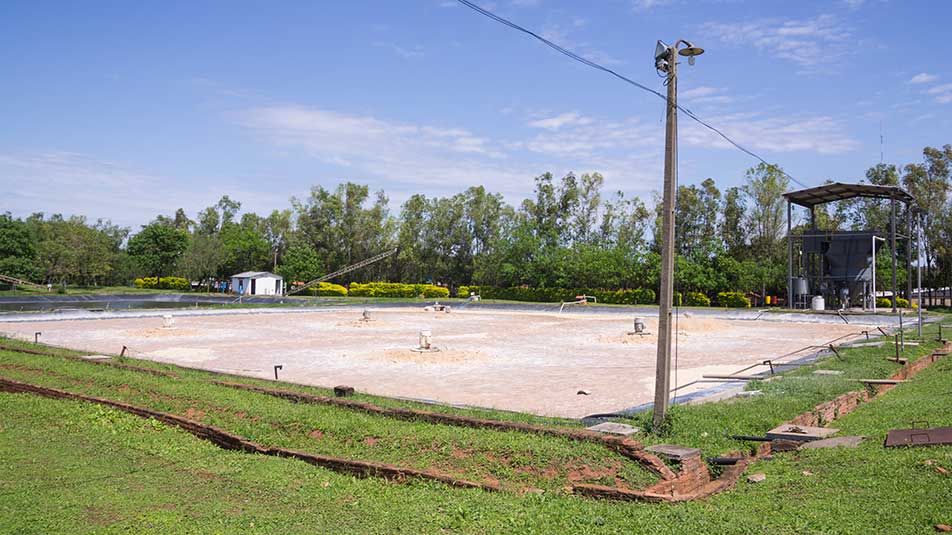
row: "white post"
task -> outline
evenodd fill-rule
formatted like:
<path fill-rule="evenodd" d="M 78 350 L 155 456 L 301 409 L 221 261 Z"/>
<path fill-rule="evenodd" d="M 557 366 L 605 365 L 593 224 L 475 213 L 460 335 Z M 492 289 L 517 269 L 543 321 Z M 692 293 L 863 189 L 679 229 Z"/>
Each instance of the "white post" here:
<path fill-rule="evenodd" d="M 876 249 L 875 245 L 877 236 L 873 235 L 872 238 L 872 274 L 871 285 L 872 289 L 871 296 L 871 309 L 873 313 L 875 313 L 877 304 L 876 303 L 877 296 L 876 293 Z"/>
<path fill-rule="evenodd" d="M 917 271 L 917 333 L 919 338 L 922 339 L 922 309 L 923 305 L 922 300 L 921 271 L 923 260 L 923 253 L 921 217 L 921 214 L 917 214 Z"/>

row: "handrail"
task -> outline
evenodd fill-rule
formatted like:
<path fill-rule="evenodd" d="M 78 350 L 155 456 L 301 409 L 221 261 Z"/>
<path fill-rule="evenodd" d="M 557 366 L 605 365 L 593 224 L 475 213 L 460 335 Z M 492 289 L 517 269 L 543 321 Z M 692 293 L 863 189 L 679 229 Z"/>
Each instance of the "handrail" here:
<path fill-rule="evenodd" d="M 290 295 L 304 290 L 320 283 L 334 278 L 349 272 L 374 263 L 396 253 L 398 249 L 392 249 L 369 258 L 313 280 L 303 285 L 290 290 L 287 294 Z"/>

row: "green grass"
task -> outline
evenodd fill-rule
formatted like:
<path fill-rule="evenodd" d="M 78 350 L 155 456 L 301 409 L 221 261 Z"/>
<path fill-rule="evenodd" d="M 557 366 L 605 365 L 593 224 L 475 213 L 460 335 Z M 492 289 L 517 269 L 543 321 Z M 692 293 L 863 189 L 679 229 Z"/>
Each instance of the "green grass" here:
<path fill-rule="evenodd" d="M 675 505 L 602 502 L 565 494 L 553 483 L 543 494 L 460 490 L 420 481 L 400 484 L 374 479 L 358 480 L 295 461 L 223 451 L 177 429 L 86 403 L 49 400 L 27 395 L 0 394 L 0 533 L 447 533 L 932 533 L 934 523 L 952 523 L 952 478 L 937 473 L 927 459 L 952 470 L 952 447 L 886 450 L 880 446 L 888 428 L 909 426 L 912 420 L 928 420 L 932 426 L 952 424 L 952 358 L 947 358 L 835 423 L 845 433 L 869 436 L 859 448 L 792 452 L 752 465 L 747 472 L 766 472 L 764 483 L 741 482 L 737 488 L 702 501 Z M 172 380 L 51 357 L 41 357 L 0 352 L 0 375 L 121 399 L 179 413 L 201 402 L 206 420 L 260 441 L 361 458 L 439 466 L 474 476 L 496 474 L 530 486 L 542 478 L 525 478 L 506 462 L 465 462 L 445 466 L 439 448 L 418 452 L 421 445 L 473 446 L 479 451 L 502 453 L 531 465 L 573 456 L 607 460 L 598 447 L 531 436 L 393 421 L 334 408 L 294 404 L 263 395 L 209 386 L 203 372 L 181 371 L 183 379 Z M 844 360 L 828 359 L 820 367 L 845 370 L 844 376 L 813 376 L 809 368 L 790 373 L 785 379 L 750 386 L 765 392 L 763 396 L 746 400 L 677 408 L 673 437 L 644 437 L 647 442 L 666 441 L 702 447 L 706 454 L 723 453 L 742 445 L 724 437 L 725 433 L 758 433 L 839 393 L 860 388 L 852 379 L 887 376 L 897 365 L 884 360 L 893 348 L 849 349 Z M 319 426 L 328 431 L 320 441 L 305 442 L 300 433 Z M 477 415 L 537 421 L 534 417 L 478 410 Z M 912 358 L 930 353 L 931 344 L 906 353 Z M 372 448 L 361 441 L 368 433 L 382 439 Z M 129 360 L 135 364 L 170 369 L 163 365 Z M 41 374 L 10 366 L 41 368 Z M 325 392 L 320 389 L 290 386 L 303 391 Z"/>

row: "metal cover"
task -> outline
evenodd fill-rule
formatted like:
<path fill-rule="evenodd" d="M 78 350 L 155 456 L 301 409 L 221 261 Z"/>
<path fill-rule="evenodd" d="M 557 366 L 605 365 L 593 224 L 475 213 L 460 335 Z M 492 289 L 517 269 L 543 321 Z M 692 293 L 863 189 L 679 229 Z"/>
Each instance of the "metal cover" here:
<path fill-rule="evenodd" d="M 886 447 L 898 447 L 907 446 L 911 447 L 920 446 L 947 445 L 952 445 L 952 427 L 938 427 L 936 428 L 927 428 L 895 429 L 888 432 L 884 445 Z"/>
<path fill-rule="evenodd" d="M 838 429 L 788 424 L 783 424 L 765 433 L 767 438 L 789 440 L 804 442 L 822 439 L 826 438 L 839 431 Z"/>
<path fill-rule="evenodd" d="M 692 448 L 683 446 L 667 444 L 659 444 L 645 448 L 645 450 L 673 460 L 680 461 L 701 456 L 701 450 L 697 448 Z"/>
<path fill-rule="evenodd" d="M 785 193 L 784 197 L 790 202 L 808 208 L 820 204 L 857 197 L 888 199 L 894 199 L 909 204 L 915 203 L 915 198 L 900 187 L 869 184 L 849 184 L 836 182 L 806 189 Z"/>
<path fill-rule="evenodd" d="M 639 428 L 625 424 L 612 422 L 604 422 L 587 428 L 587 430 L 605 433 L 614 434 L 625 436 L 639 432 Z"/>

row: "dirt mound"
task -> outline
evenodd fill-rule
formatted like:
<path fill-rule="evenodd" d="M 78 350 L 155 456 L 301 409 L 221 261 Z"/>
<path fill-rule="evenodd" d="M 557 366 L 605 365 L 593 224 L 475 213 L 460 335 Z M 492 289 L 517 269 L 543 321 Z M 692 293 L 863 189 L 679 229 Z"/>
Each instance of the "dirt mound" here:
<path fill-rule="evenodd" d="M 358 320 L 344 321 L 334 324 L 339 327 L 346 327 L 366 329 L 376 329 L 389 328 L 393 327 L 393 324 L 389 322 L 377 320 L 368 320 L 356 319 Z"/>
<path fill-rule="evenodd" d="M 200 331 L 193 329 L 172 328 L 168 329 L 164 328 L 155 328 L 151 329 L 129 330 L 123 335 L 132 337 L 155 338 L 177 337 L 184 336 L 195 336 L 200 334 Z"/>
<path fill-rule="evenodd" d="M 634 344 L 638 345 L 647 344 L 654 344 L 657 340 L 657 335 L 653 333 L 641 335 L 637 334 L 626 334 L 601 336 L 597 338 L 597 341 L 601 343 L 612 344 L 621 344 L 630 345 Z"/>
<path fill-rule="evenodd" d="M 439 363 L 448 363 L 471 362 L 485 360 L 489 357 L 479 351 L 442 348 L 438 351 L 432 352 L 421 352 L 415 351 L 409 349 L 389 349 L 379 353 L 373 354 L 369 357 L 374 360 L 380 360 L 394 362 Z"/>

